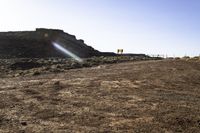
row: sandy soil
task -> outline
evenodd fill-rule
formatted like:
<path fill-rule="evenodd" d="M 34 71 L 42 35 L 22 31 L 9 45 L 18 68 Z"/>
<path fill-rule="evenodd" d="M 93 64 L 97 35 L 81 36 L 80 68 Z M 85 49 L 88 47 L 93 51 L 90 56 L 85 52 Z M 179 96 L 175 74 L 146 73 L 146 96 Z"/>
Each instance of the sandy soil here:
<path fill-rule="evenodd" d="M 149 61 L 133 62 L 95 66 L 97 67 L 69 70 L 61 73 L 53 74 L 43 74 L 36 76 L 25 76 L 9 78 L 0 78 L 0 132 L 17 132 L 21 133 L 25 132 L 29 133 L 34 132 L 56 132 L 60 133 L 71 132 L 155 132 L 164 132 L 168 133 L 177 132 L 183 132 L 194 133 L 200 131 L 200 62 L 168 60 L 161 61 Z"/>

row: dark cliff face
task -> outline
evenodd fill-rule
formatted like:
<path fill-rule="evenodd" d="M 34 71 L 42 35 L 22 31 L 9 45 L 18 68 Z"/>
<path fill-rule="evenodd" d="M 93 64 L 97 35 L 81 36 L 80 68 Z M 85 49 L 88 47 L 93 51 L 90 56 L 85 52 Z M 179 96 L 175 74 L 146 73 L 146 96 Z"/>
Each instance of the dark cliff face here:
<path fill-rule="evenodd" d="M 59 57 L 68 57 L 68 56 L 64 54 L 53 46 L 53 43 L 56 43 L 60 45 L 71 52 L 79 57 L 84 58 L 86 58 L 94 56 L 100 56 L 101 54 L 100 52 L 85 44 L 83 40 L 77 40 L 75 36 L 69 34 L 62 31 L 63 30 L 42 29 L 36 29 L 36 31 L 13 32 L 0 32 L 0 58 L 38 58 Z"/>

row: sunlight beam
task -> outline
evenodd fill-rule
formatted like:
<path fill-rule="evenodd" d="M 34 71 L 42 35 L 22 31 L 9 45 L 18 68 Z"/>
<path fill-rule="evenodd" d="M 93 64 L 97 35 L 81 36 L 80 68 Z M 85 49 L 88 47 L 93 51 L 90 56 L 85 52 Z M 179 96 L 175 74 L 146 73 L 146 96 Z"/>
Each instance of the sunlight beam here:
<path fill-rule="evenodd" d="M 84 61 L 79 57 L 68 50 L 57 43 L 55 42 L 53 42 L 53 46 L 57 49 L 59 50 L 66 55 L 67 55 L 71 57 L 77 61 L 80 62 Z"/>

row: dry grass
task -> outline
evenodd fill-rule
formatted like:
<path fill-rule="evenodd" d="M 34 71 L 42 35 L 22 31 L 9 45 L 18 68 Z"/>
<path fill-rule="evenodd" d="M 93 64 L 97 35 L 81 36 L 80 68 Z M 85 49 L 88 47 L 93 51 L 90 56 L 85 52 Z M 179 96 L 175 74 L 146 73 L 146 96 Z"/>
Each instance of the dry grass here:
<path fill-rule="evenodd" d="M 154 61 L 134 62 L 106 65 L 98 67 L 86 68 L 70 70 L 62 73 L 50 74 L 44 74 L 37 76 L 26 76 L 11 78 L 1 78 L 0 81 L 0 132 L 123 132 L 174 132 L 199 132 L 200 128 L 200 62 L 177 60 L 165 60 L 161 61 Z"/>

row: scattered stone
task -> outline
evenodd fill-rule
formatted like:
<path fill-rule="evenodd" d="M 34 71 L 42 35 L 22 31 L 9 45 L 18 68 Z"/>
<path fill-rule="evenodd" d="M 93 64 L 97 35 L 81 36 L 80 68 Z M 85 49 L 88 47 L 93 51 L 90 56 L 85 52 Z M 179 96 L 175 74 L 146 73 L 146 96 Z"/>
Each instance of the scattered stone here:
<path fill-rule="evenodd" d="M 60 81 L 57 81 L 53 84 L 56 85 L 60 85 Z"/>
<path fill-rule="evenodd" d="M 33 72 L 32 76 L 35 76 L 40 75 L 40 72 L 36 71 L 34 72 Z"/>
<path fill-rule="evenodd" d="M 28 125 L 27 122 L 23 121 L 24 122 L 21 122 L 22 127 L 23 126 L 27 126 Z"/>
<path fill-rule="evenodd" d="M 9 67 L 13 70 L 25 70 L 35 68 L 41 67 L 42 65 L 36 62 L 17 62 L 13 64 Z"/>
<path fill-rule="evenodd" d="M 41 74 L 52 73 L 58 73 L 63 72 L 70 69 L 74 69 L 86 67 L 90 67 L 97 66 L 105 64 L 110 64 L 123 62 L 132 61 L 148 60 L 153 59 L 150 57 L 146 58 L 148 57 L 136 56 L 137 57 L 131 56 L 122 56 L 106 57 L 100 56 L 102 57 L 96 57 L 83 59 L 83 62 L 80 63 L 68 58 L 45 58 L 31 59 L 27 58 L 19 59 L 18 58 L 14 59 L 0 59 L 0 66 L 1 64 L 0 70 L 1 74 L 0 77 L 10 77 L 29 76 L 36 76 Z"/>
<path fill-rule="evenodd" d="M 13 76 L 15 77 L 19 77 L 20 75 L 20 73 L 18 73 Z"/>

